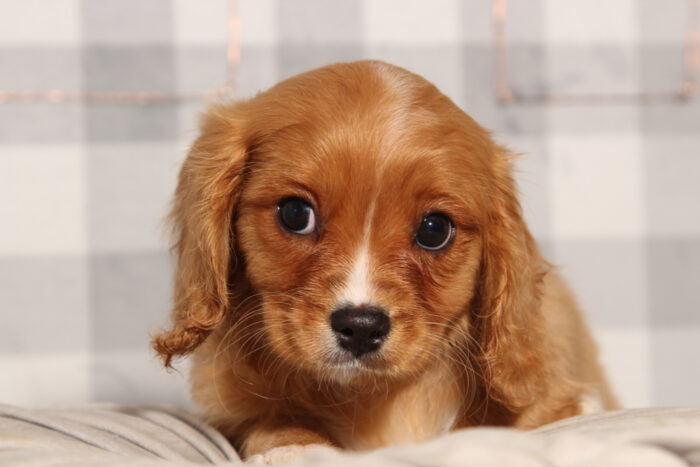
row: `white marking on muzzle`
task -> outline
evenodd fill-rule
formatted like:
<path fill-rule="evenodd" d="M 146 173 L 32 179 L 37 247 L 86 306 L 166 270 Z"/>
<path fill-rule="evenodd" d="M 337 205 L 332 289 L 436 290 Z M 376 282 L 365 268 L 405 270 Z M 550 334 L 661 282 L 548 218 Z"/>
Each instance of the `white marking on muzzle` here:
<path fill-rule="evenodd" d="M 369 260 L 369 253 L 367 243 L 364 243 L 360 248 L 358 253 L 354 260 L 353 265 L 340 298 L 340 303 L 346 303 L 357 306 L 372 302 L 372 295 L 371 276 Z"/>
<path fill-rule="evenodd" d="M 353 261 L 351 269 L 346 281 L 345 286 L 340 295 L 340 303 L 344 303 L 356 306 L 373 303 L 373 292 L 370 262 L 369 246 L 372 220 L 376 199 L 369 206 L 365 222 L 362 242 Z"/>

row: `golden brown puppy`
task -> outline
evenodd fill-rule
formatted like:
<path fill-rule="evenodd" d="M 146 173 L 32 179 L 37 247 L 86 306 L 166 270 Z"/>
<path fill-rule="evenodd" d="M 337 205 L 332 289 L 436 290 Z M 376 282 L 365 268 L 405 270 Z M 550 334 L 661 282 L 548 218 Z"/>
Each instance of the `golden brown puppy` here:
<path fill-rule="evenodd" d="M 194 351 L 192 394 L 209 418 L 247 456 L 291 445 L 323 444 L 357 450 L 424 440 L 454 429 L 479 425 L 500 425 L 529 428 L 581 413 L 594 404 L 610 409 L 615 403 L 599 366 L 592 338 L 568 289 L 543 258 L 523 221 L 512 177 L 512 156 L 475 122 L 426 80 L 401 68 L 374 61 L 331 65 L 296 76 L 249 100 L 211 108 L 181 172 L 172 212 L 178 255 L 172 328 L 154 338 L 154 346 L 169 366 L 172 357 Z"/>

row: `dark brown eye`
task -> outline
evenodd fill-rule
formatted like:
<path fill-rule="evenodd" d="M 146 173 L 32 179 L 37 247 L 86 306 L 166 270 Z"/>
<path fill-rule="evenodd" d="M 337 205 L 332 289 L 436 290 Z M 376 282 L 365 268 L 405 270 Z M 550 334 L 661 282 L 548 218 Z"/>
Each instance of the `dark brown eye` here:
<path fill-rule="evenodd" d="M 306 235 L 315 231 L 316 227 L 315 214 L 313 208 L 308 202 L 301 198 L 295 197 L 281 199 L 277 207 L 277 215 L 280 222 L 283 227 L 291 232 L 302 235 Z"/>
<path fill-rule="evenodd" d="M 454 234 L 454 225 L 449 217 L 441 213 L 429 213 L 422 221 L 416 233 L 415 238 L 416 243 L 421 247 L 428 250 L 439 250 L 447 246 Z"/>

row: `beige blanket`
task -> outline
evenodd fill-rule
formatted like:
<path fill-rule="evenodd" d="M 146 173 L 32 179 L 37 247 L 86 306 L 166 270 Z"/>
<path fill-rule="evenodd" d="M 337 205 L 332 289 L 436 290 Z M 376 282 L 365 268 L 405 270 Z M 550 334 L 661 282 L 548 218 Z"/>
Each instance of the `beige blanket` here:
<path fill-rule="evenodd" d="M 512 466 L 700 466 L 700 408 L 642 409 L 611 412 L 572 418 L 528 432 L 497 428 L 477 428 L 458 431 L 424 444 L 395 447 L 362 454 L 345 453 L 330 449 L 309 452 L 299 463 L 310 466 Z M 188 466 L 202 464 L 232 465 L 241 463 L 235 452 L 220 434 L 191 415 L 172 408 L 134 407 L 99 405 L 67 410 L 30 410 L 0 405 L 0 465 L 103 466 L 117 465 L 140 466 Z"/>

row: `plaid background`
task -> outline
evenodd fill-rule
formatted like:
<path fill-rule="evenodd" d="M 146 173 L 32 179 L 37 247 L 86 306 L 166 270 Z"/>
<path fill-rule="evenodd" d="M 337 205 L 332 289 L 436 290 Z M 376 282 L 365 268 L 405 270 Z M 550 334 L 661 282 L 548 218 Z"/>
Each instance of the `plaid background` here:
<path fill-rule="evenodd" d="M 227 17 L 230 8 L 239 9 L 242 28 L 241 60 L 235 76 L 238 96 L 248 96 L 298 72 L 334 61 L 379 58 L 409 68 L 432 81 L 501 140 L 523 154 L 518 175 L 527 217 L 548 258 L 572 281 L 601 345 L 603 362 L 625 406 L 700 404 L 700 299 L 700 97 L 685 102 L 548 104 L 534 102 L 503 105 L 494 97 L 494 59 L 491 2 L 484 0 L 245 0 L 240 2 L 180 0 L 0 0 L 0 91 L 136 91 L 189 94 L 220 85 L 226 74 Z M 105 103 L 0 103 L 0 402 L 34 405 L 105 400 L 128 402 L 157 401 L 187 403 L 184 374 L 163 372 L 148 350 L 148 333 L 163 324 L 169 308 L 171 268 L 162 222 L 180 162 L 196 133 L 194 121 L 204 101 L 194 99 L 151 104 Z M 674 89 L 682 82 L 682 40 L 688 14 L 686 0 L 512 0 L 506 16 L 510 87 L 521 94 L 564 93 L 606 94 Z"/>

